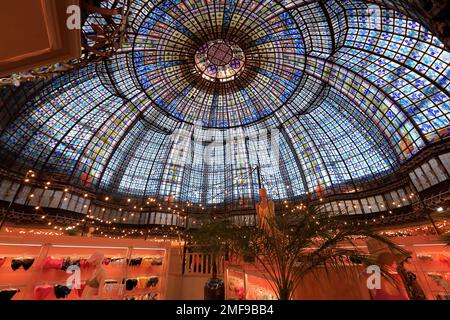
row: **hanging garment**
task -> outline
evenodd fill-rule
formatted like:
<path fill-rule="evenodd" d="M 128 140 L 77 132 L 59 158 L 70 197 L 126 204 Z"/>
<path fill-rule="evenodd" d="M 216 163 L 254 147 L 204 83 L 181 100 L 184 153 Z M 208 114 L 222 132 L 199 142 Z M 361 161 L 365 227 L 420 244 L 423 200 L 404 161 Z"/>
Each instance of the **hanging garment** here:
<path fill-rule="evenodd" d="M 139 277 L 137 278 L 138 282 L 137 288 L 140 289 L 146 289 L 147 287 L 147 285 L 149 281 L 149 277 L 148 277 L 142 276 L 144 277 Z"/>
<path fill-rule="evenodd" d="M 138 280 L 136 279 L 128 279 L 126 282 L 126 290 L 129 291 L 133 291 L 136 287 L 138 284 Z"/>
<path fill-rule="evenodd" d="M 140 266 L 142 264 L 142 260 L 144 259 L 141 258 L 133 258 L 135 259 L 127 260 L 130 267 L 131 266 Z"/>
<path fill-rule="evenodd" d="M 155 276 L 151 277 L 150 277 L 148 281 L 147 285 L 148 289 L 150 287 L 156 287 L 159 281 L 159 278 Z"/>
<path fill-rule="evenodd" d="M 13 271 L 15 271 L 22 267 L 26 270 L 29 270 L 34 263 L 35 259 L 33 258 L 30 258 L 26 259 L 13 259 L 11 263 L 11 267 Z"/>
<path fill-rule="evenodd" d="M 1 290 L 0 293 L 0 301 L 8 301 L 12 299 L 20 290 L 18 289 L 8 289 L 4 290 Z"/>
<path fill-rule="evenodd" d="M 46 257 L 43 263 L 43 268 L 46 270 L 54 269 L 57 270 L 61 270 L 63 266 L 64 259 L 60 258 Z"/>
<path fill-rule="evenodd" d="M 157 266 L 161 266 L 163 263 L 163 258 L 161 257 L 157 257 L 159 258 L 154 258 L 152 261 L 152 265 Z"/>
<path fill-rule="evenodd" d="M 58 285 L 57 284 L 54 288 L 54 293 L 56 298 L 59 299 L 63 299 L 67 298 L 67 296 L 71 293 L 71 289 L 66 286 Z"/>
<path fill-rule="evenodd" d="M 104 289 L 105 293 L 109 295 L 111 295 L 118 287 L 118 282 L 115 280 L 106 280 L 105 282 Z"/>
<path fill-rule="evenodd" d="M 45 286 L 39 286 L 35 287 L 34 292 L 34 299 L 37 300 L 45 300 L 50 294 L 54 289 L 52 286 L 48 285 L 43 285 Z"/>
<path fill-rule="evenodd" d="M 126 258 L 112 258 L 111 260 L 111 264 L 115 266 L 120 265 L 122 265 L 124 263 L 125 259 Z"/>
<path fill-rule="evenodd" d="M 89 268 L 93 267 L 92 266 L 91 262 L 90 264 L 89 261 L 86 259 L 81 259 L 80 262 L 80 268 L 84 268 L 84 269 Z"/>
<path fill-rule="evenodd" d="M 148 267 L 149 265 L 150 267 L 154 258 L 152 257 L 144 257 L 142 262 L 142 266 Z"/>
<path fill-rule="evenodd" d="M 70 266 L 77 266 L 81 268 L 81 259 L 77 258 L 73 259 L 70 259 Z"/>
<path fill-rule="evenodd" d="M 71 258 L 65 258 L 62 263 L 61 270 L 66 271 L 67 271 L 68 268 L 72 265 Z"/>

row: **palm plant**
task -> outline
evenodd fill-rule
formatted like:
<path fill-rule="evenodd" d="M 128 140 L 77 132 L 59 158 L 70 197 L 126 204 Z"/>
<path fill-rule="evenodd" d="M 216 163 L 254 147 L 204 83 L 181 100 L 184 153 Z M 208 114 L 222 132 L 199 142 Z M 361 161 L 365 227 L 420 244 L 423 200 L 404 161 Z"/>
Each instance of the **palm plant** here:
<path fill-rule="evenodd" d="M 212 278 L 217 278 L 217 272 L 218 268 L 217 263 L 217 258 L 226 254 L 229 247 L 230 234 L 234 231 L 234 227 L 225 220 L 221 219 L 220 220 L 212 219 L 205 220 L 200 222 L 200 228 L 193 229 L 188 236 L 188 243 L 205 254 L 209 254 L 211 256 L 212 270 Z"/>
<path fill-rule="evenodd" d="M 360 251 L 352 241 L 356 237 L 362 237 L 376 239 L 398 253 L 406 255 L 407 253 L 385 238 L 376 234 L 365 228 L 341 224 L 328 219 L 320 220 L 315 215 L 314 209 L 307 208 L 303 214 L 284 214 L 271 221 L 266 221 L 265 228 L 236 226 L 225 220 L 210 223 L 196 231 L 197 234 L 202 233 L 220 240 L 219 245 L 223 251 L 227 249 L 237 255 L 253 259 L 255 267 L 260 270 L 276 294 L 279 300 L 290 300 L 301 282 L 306 275 L 316 273 L 321 266 L 328 272 L 342 272 L 346 274 L 350 274 L 348 266 L 350 260 L 367 265 L 378 265 L 384 278 L 396 285 L 396 279 L 388 272 L 387 268 L 379 263 L 375 257 Z M 339 246 L 346 242 L 346 247 Z"/>

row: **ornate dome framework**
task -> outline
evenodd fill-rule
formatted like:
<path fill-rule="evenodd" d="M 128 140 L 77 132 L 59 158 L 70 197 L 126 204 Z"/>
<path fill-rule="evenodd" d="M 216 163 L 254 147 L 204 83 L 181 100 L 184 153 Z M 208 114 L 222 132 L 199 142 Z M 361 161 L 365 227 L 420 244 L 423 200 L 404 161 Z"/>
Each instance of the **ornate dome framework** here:
<path fill-rule="evenodd" d="M 140 198 L 172 196 L 179 201 L 216 205 L 256 199 L 260 185 L 266 186 L 272 199 L 295 199 L 314 192 L 346 193 L 357 189 L 360 185 L 396 171 L 402 164 L 428 145 L 450 136 L 450 55 L 440 41 L 418 23 L 398 12 L 359 0 L 329 1 L 240 1 L 236 0 L 202 1 L 193 0 L 151 1 L 135 0 L 131 6 L 128 46 L 110 61 L 64 75 L 48 83 L 23 105 L 16 118 L 1 131 L 0 153 L 18 156 L 15 164 L 48 172 L 67 174 L 71 183 L 102 191 Z M 236 71 L 236 76 L 227 82 L 206 80 L 196 68 L 196 55 L 203 46 L 219 40 L 232 42 L 243 51 L 243 68 Z M 248 139 L 274 129 L 279 133 L 280 161 L 274 166 L 271 160 L 272 141 Z M 181 145 L 177 131 L 190 138 Z M 211 153 L 210 163 L 205 162 L 205 150 Z M 221 73 L 211 68 L 208 75 Z"/>

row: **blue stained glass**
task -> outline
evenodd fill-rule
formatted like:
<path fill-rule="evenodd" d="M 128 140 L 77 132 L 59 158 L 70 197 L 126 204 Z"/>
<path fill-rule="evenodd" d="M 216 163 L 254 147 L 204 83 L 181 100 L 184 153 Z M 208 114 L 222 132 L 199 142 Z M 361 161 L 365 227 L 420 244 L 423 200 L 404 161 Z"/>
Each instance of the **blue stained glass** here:
<path fill-rule="evenodd" d="M 17 118 L 6 126 L 0 137 L 0 155 L 16 155 L 18 163 L 68 175 L 72 183 L 86 187 L 140 198 L 173 196 L 175 200 L 213 205 L 228 204 L 248 205 L 258 198 L 259 181 L 255 169 L 259 168 L 262 183 L 272 199 L 301 198 L 307 193 L 350 192 L 360 184 L 393 172 L 428 144 L 450 137 L 450 54 L 438 39 L 413 19 L 390 8 L 405 8 L 396 0 L 384 0 L 385 6 L 379 7 L 380 25 L 374 26 L 367 2 L 357 0 L 327 1 L 321 6 L 318 1 L 255 1 L 222 0 L 218 1 L 176 0 L 156 1 L 136 0 L 131 3 L 129 40 L 133 50 L 125 50 L 99 66 L 92 65 L 77 71 L 67 73 L 47 83 L 25 102 Z M 273 141 L 256 141 L 250 138 L 240 142 L 235 136 L 263 135 L 276 128 L 279 132 L 279 163 L 272 160 Z M 174 141 L 174 135 L 181 130 L 190 138 L 183 143 Z M 212 154 L 210 164 L 204 159 L 207 152 Z M 243 56 L 236 57 L 237 47 L 242 48 Z M 200 70 L 206 56 L 206 73 Z M 226 46 L 209 46 L 210 41 Z M 204 141 L 190 139 L 200 135 Z M 93 16 L 87 21 L 97 21 Z"/>

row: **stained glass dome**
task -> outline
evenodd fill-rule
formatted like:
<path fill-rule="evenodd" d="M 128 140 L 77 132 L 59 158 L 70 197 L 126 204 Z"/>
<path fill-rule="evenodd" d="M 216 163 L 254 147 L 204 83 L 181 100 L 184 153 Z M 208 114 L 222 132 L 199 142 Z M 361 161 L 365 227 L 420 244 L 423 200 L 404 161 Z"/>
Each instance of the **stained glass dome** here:
<path fill-rule="evenodd" d="M 257 199 L 259 186 L 265 186 L 274 200 L 302 198 L 307 193 L 353 193 L 361 184 L 387 176 L 428 145 L 441 141 L 450 135 L 450 55 L 439 40 L 413 19 L 385 6 L 358 0 L 324 1 L 286 0 L 282 1 L 244 0 L 181 0 L 164 1 L 134 0 L 130 11 L 127 45 L 114 58 L 78 71 L 65 74 L 47 83 L 24 103 L 14 120 L 5 126 L 0 137 L 2 158 L 13 155 L 15 167 L 65 174 L 70 183 L 92 189 L 136 198 L 173 196 L 178 201 L 218 205 Z M 274 148 L 279 151 L 277 161 L 272 158 Z"/>

